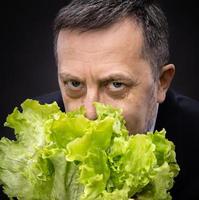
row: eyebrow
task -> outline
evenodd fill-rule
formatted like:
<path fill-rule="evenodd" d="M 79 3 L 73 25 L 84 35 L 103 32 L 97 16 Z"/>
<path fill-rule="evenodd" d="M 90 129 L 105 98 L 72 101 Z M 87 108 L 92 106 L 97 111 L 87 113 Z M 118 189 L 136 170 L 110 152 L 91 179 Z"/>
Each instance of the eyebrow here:
<path fill-rule="evenodd" d="M 82 81 L 82 79 L 80 77 L 76 76 L 66 73 L 58 73 L 58 74 L 60 77 L 62 81 L 69 80 L 75 80 Z"/>
<path fill-rule="evenodd" d="M 114 82 L 114 80 L 121 81 L 119 80 L 123 81 L 127 81 L 128 83 L 137 84 L 138 82 L 138 80 L 134 77 L 131 76 L 127 74 L 116 73 L 112 73 L 114 74 L 111 74 L 100 79 L 100 82 L 105 82 L 113 80 Z"/>

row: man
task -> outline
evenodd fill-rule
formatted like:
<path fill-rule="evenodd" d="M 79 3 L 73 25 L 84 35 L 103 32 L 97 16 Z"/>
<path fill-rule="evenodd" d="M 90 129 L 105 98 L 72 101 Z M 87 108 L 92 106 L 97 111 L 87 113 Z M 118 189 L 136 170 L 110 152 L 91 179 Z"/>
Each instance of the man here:
<path fill-rule="evenodd" d="M 93 102 L 97 101 L 106 104 L 110 104 L 116 107 L 122 108 L 128 130 L 132 134 L 140 133 L 156 129 L 160 130 L 164 127 L 167 131 L 167 137 L 176 144 L 177 160 L 181 168 L 181 171 L 171 192 L 173 199 L 177 200 L 188 199 L 192 200 L 199 199 L 199 194 L 197 188 L 199 175 L 197 166 L 198 158 L 196 152 L 198 152 L 197 119 L 199 119 L 199 103 L 188 98 L 178 95 L 173 92 L 168 90 L 176 69 L 173 64 L 169 64 L 168 35 L 168 28 L 167 21 L 161 9 L 154 1 L 126 0 L 74 0 L 67 6 L 60 11 L 55 21 L 55 53 L 58 69 L 58 77 L 61 93 L 56 93 L 45 97 L 39 98 L 41 102 L 49 103 L 56 100 L 64 111 L 71 111 L 83 105 L 86 109 L 86 116 L 93 120 L 97 117 Z"/>
<path fill-rule="evenodd" d="M 176 144 L 177 160 L 181 168 L 181 171 L 171 192 L 174 199 L 180 200 L 185 199 L 199 199 L 199 195 L 197 191 L 197 181 L 199 177 L 197 166 L 198 157 L 196 154 L 198 147 L 198 143 L 196 121 L 199 117 L 199 103 L 175 94 L 171 91 L 167 92 L 174 75 L 175 69 L 174 65 L 169 63 L 168 38 L 168 32 L 167 21 L 161 9 L 153 1 L 119 0 L 74 0 L 66 7 L 60 11 L 55 21 L 55 53 L 57 61 L 58 71 L 58 78 L 61 92 L 61 96 L 58 94 L 52 94 L 51 96 L 40 98 L 41 102 L 50 102 L 54 100 L 58 101 L 60 106 L 67 111 L 73 110 L 84 104 L 86 110 L 86 116 L 93 121 L 96 117 L 96 113 L 93 104 L 96 101 L 115 106 L 123 109 L 123 114 L 126 120 L 126 126 L 131 134 L 141 133 L 150 130 L 166 128 L 167 132 L 167 137 Z"/>
<path fill-rule="evenodd" d="M 142 133 L 150 130 L 166 128 L 168 139 L 173 140 L 176 146 L 177 160 L 181 168 L 181 171 L 171 192 L 174 199 L 180 200 L 185 199 L 199 199 L 199 195 L 197 191 L 198 170 L 196 164 L 198 160 L 197 151 L 197 134 L 196 119 L 199 118 L 199 104 L 196 102 L 181 96 L 177 96 L 172 91 L 167 92 L 175 72 L 175 68 L 173 64 L 169 64 L 168 37 L 168 30 L 166 18 L 160 8 L 153 1 L 127 0 L 74 0 L 66 7 L 61 9 L 55 21 L 55 53 L 58 69 L 58 77 L 61 93 L 55 93 L 38 99 L 42 102 L 49 103 L 56 100 L 64 111 L 71 111 L 83 105 L 86 109 L 86 117 L 92 120 L 96 119 L 96 112 L 92 102 L 99 102 L 121 108 L 130 134 Z"/>

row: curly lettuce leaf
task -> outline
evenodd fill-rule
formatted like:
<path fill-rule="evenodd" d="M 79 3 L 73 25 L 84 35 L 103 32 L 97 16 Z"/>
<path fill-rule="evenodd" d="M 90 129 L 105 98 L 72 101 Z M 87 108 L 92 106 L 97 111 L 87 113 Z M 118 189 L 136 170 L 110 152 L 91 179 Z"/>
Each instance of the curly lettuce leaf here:
<path fill-rule="evenodd" d="M 166 139 L 166 131 L 157 132 L 144 134 L 129 135 L 125 126 L 125 122 L 122 116 L 122 111 L 107 105 L 95 103 L 98 118 L 93 121 L 89 120 L 84 116 L 85 112 L 83 106 L 74 112 L 62 113 L 56 103 L 41 105 L 36 101 L 28 99 L 22 105 L 22 113 L 16 107 L 11 115 L 8 116 L 5 125 L 15 130 L 16 141 L 11 141 L 5 137 L 0 140 L 0 184 L 3 184 L 4 192 L 11 198 L 16 197 L 20 200 L 109 200 L 117 199 L 127 200 L 131 197 L 141 200 L 166 200 L 171 199 L 169 191 L 173 186 L 174 180 L 179 171 L 179 167 L 176 161 L 174 144 Z"/>

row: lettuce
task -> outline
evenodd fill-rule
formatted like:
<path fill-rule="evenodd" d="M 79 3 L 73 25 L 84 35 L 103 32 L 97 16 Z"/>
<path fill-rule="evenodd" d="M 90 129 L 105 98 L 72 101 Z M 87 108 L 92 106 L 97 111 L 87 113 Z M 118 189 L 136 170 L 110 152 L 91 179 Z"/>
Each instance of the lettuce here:
<path fill-rule="evenodd" d="M 0 140 L 0 184 L 3 185 L 3 189 L 10 199 L 14 197 L 20 200 L 113 200 L 118 199 L 123 200 L 127 200 L 132 197 L 141 200 L 165 200 L 172 199 L 169 190 L 173 187 L 174 179 L 178 174 L 180 169 L 176 161 L 174 144 L 165 138 L 166 130 L 151 132 L 144 134 L 129 135 L 125 126 L 125 122 L 121 114 L 121 110 L 105 105 L 99 103 L 95 103 L 98 118 L 92 121 L 84 117 L 85 111 L 83 107 L 75 111 L 66 113 L 61 112 L 56 103 L 41 105 L 37 101 L 28 99 L 21 106 L 23 111 L 21 112 L 16 108 L 7 118 L 5 125 L 13 129 L 16 136 L 16 140 L 12 141 L 5 137 Z"/>

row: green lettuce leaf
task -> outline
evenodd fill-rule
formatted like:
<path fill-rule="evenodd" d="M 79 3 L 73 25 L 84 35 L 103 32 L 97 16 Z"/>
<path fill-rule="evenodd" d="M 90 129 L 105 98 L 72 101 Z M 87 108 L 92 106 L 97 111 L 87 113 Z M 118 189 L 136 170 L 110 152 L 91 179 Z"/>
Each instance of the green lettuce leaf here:
<path fill-rule="evenodd" d="M 20 200 L 113 200 L 117 199 L 126 200 L 133 198 L 140 200 L 168 200 L 172 198 L 170 195 L 169 190 L 173 187 L 174 179 L 178 174 L 180 169 L 176 161 L 175 148 L 174 144 L 170 141 L 166 139 L 166 132 L 165 130 L 133 135 L 130 136 L 125 126 L 125 122 L 122 116 L 122 111 L 107 105 L 95 103 L 98 118 L 93 121 L 86 118 L 83 106 L 74 112 L 62 113 L 56 103 L 41 105 L 38 101 L 27 99 L 21 106 L 23 111 L 21 112 L 16 108 L 7 118 L 5 125 L 13 129 L 16 136 L 16 140 L 12 141 L 6 138 L 0 139 L 0 183 L 3 187 L 4 191 L 10 199 L 15 197 Z"/>

